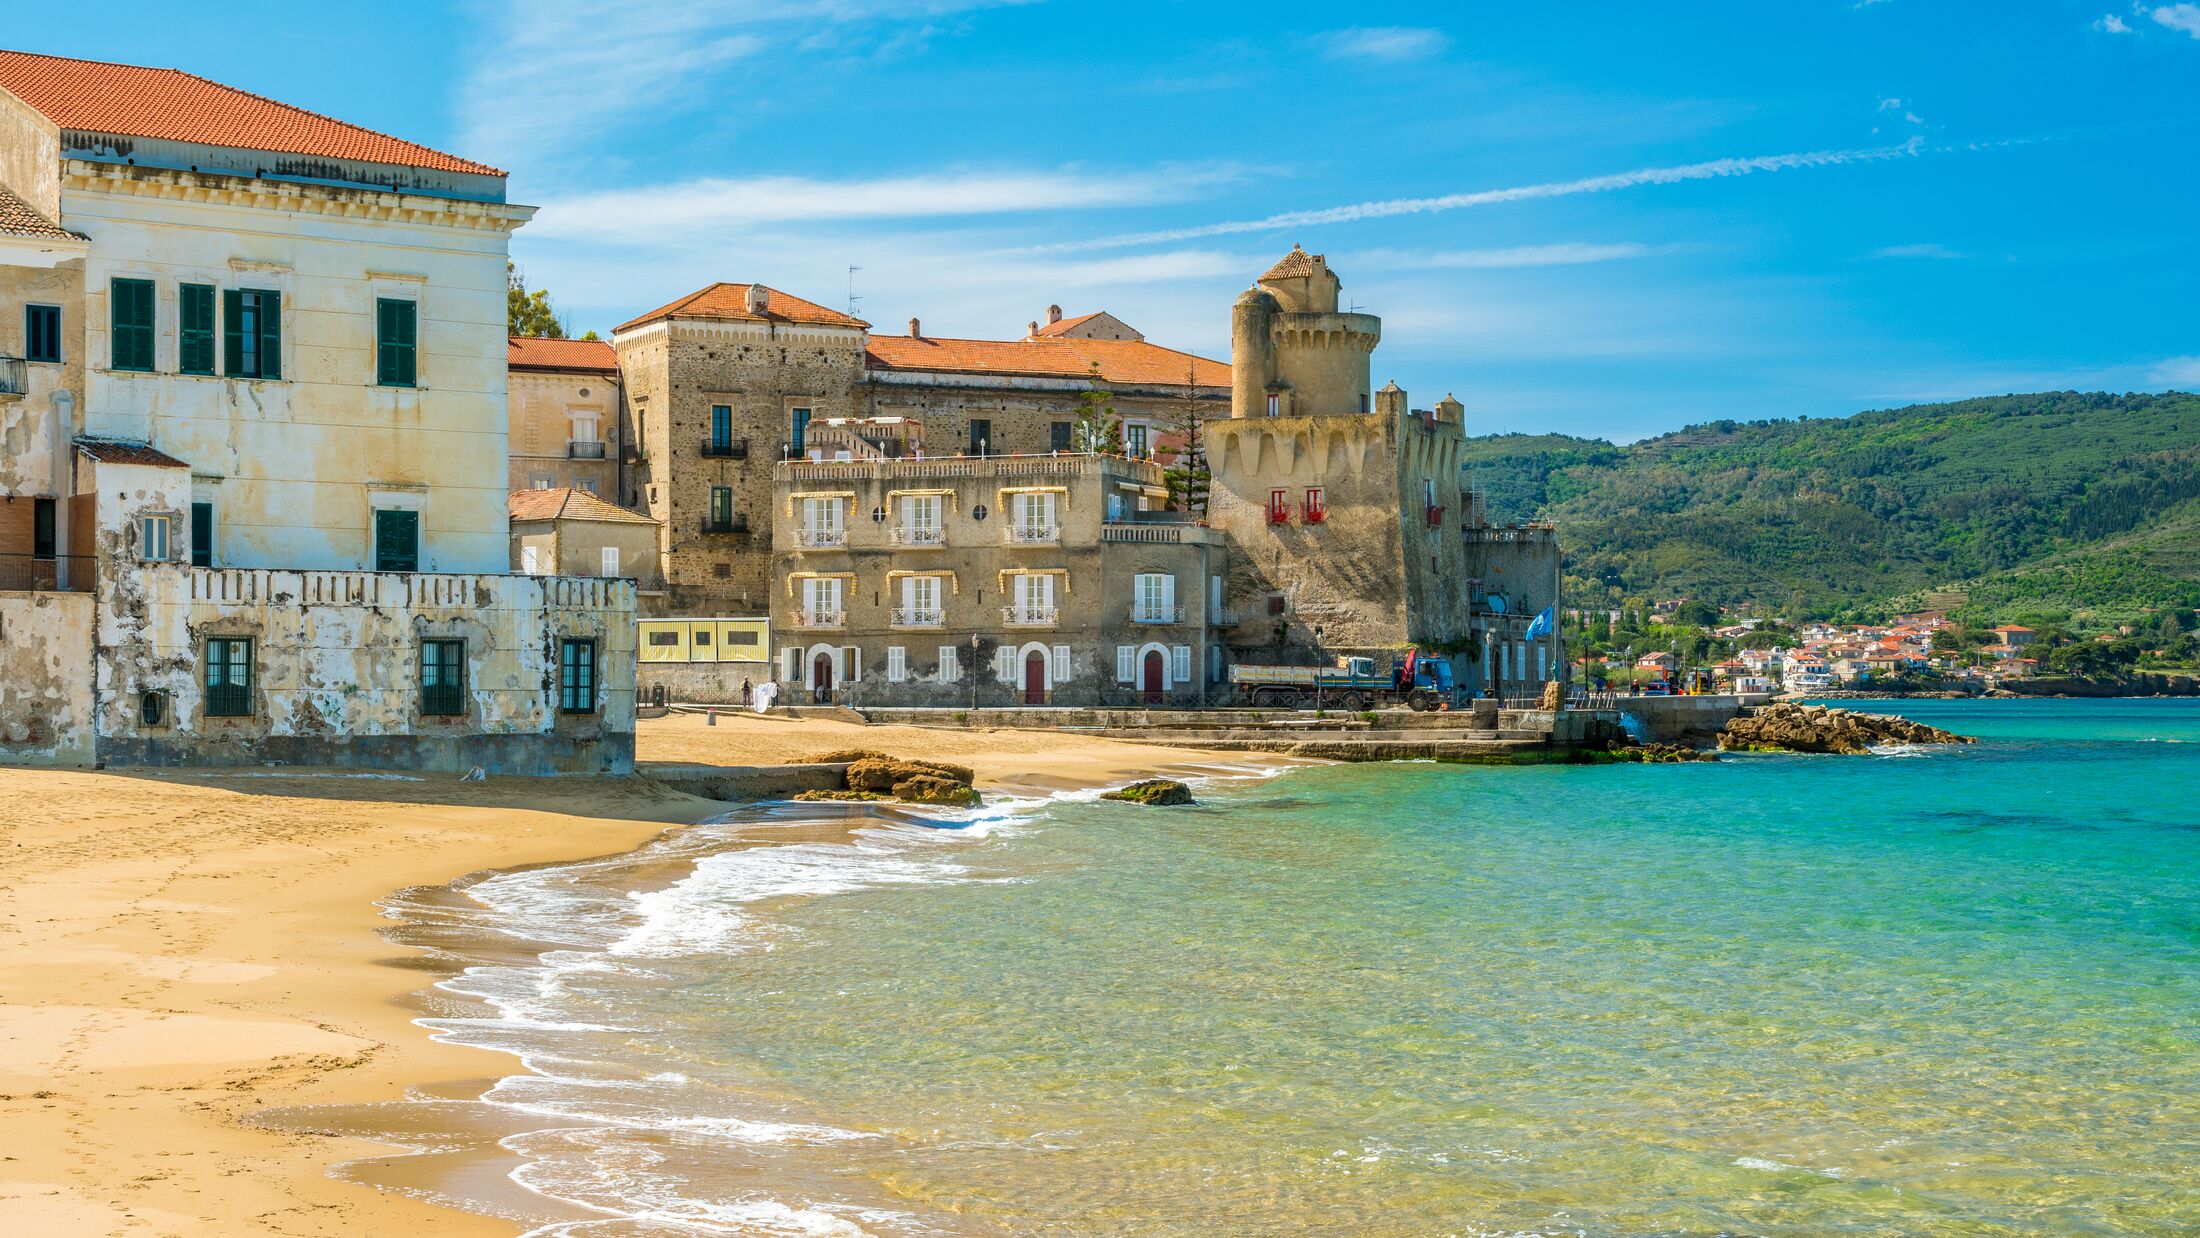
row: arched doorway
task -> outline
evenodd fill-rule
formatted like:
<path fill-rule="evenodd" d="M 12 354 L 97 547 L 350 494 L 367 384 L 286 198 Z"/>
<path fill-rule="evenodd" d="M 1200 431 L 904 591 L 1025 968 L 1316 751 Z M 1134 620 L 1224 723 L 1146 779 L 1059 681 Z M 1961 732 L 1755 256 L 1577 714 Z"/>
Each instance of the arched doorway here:
<path fill-rule="evenodd" d="M 1024 665 L 1024 705 L 1031 706 L 1047 704 L 1047 669 L 1045 655 L 1036 649 L 1026 654 Z"/>
<path fill-rule="evenodd" d="M 1166 659 L 1160 650 L 1147 650 L 1144 655 L 1141 681 L 1144 703 L 1148 705 L 1158 705 L 1163 704 L 1167 682 Z"/>
<path fill-rule="evenodd" d="M 832 655 L 820 651 L 813 660 L 812 669 L 812 688 L 813 702 L 817 704 L 830 704 L 834 677 Z"/>

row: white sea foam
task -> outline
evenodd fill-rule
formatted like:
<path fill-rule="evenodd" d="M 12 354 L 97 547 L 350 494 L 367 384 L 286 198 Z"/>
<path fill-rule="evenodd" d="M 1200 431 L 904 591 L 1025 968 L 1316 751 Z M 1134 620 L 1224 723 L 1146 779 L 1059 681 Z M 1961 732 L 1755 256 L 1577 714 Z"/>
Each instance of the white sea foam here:
<path fill-rule="evenodd" d="M 1732 1162 L 1738 1167 L 1769 1172 L 1799 1172 L 1813 1174 L 1824 1177 L 1838 1179 L 1844 1177 L 1845 1171 L 1838 1168 L 1816 1168 L 1756 1157 L 1744 1156 Z"/>

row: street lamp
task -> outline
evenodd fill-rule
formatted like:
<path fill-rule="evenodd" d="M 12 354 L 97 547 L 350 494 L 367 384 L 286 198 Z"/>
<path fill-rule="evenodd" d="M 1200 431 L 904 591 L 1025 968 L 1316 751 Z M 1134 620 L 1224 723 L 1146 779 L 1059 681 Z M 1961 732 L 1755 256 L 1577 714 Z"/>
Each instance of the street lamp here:
<path fill-rule="evenodd" d="M 1312 629 L 1317 660 L 1314 669 L 1317 692 L 1317 716 L 1323 712 L 1323 660 L 1321 654 L 1321 648 L 1324 632 L 1323 627 L 1318 624 Z"/>
<path fill-rule="evenodd" d="M 970 671 L 972 687 L 971 692 L 971 709 L 974 714 L 978 708 L 978 693 L 981 672 L 978 655 L 980 644 L 980 636 L 974 632 L 970 639 L 971 650 Z"/>

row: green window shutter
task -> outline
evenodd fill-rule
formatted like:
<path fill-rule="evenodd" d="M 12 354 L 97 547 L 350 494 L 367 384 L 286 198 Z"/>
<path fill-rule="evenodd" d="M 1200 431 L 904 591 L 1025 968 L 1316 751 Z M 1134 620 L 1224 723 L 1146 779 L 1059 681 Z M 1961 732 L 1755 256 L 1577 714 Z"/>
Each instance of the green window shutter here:
<path fill-rule="evenodd" d="M 382 385 L 411 387 L 417 384 L 417 304 L 412 300 L 378 299 L 377 304 L 377 383 Z"/>
<path fill-rule="evenodd" d="M 385 572 L 412 572 L 418 570 L 419 516 L 415 511 L 383 510 L 375 512 L 375 570 Z"/>
<path fill-rule="evenodd" d="M 227 289 L 222 292 L 222 311 L 224 346 L 223 374 L 238 376 L 243 367 L 243 295 L 239 290 Z"/>
<path fill-rule="evenodd" d="M 114 279 L 110 285 L 111 347 L 110 366 L 118 370 L 150 371 L 154 365 L 154 286 L 151 281 L 135 279 Z"/>
<path fill-rule="evenodd" d="M 179 288 L 179 373 L 210 376 L 215 373 L 214 341 L 215 323 L 214 288 L 208 285 L 182 284 Z"/>
<path fill-rule="evenodd" d="M 259 291 L 259 378 L 273 380 L 282 378 L 281 295 L 274 291 Z"/>

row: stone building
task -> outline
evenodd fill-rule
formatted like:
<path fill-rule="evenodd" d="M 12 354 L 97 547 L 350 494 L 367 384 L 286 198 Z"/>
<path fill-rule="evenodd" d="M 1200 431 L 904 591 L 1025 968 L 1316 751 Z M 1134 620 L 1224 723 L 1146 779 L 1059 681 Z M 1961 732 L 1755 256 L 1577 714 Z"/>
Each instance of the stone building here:
<path fill-rule="evenodd" d="M 1242 657 L 1379 653 L 1414 647 L 1469 656 L 1456 669 L 1470 689 L 1504 678 L 1526 683 L 1526 665 L 1555 675 L 1562 664 L 1555 632 L 1528 650 L 1525 635 L 1536 614 L 1556 603 L 1559 575 L 1555 535 L 1546 529 L 1491 530 L 1464 469 L 1465 408 L 1448 396 L 1430 410 L 1414 410 L 1395 383 L 1372 391 L 1370 361 L 1382 328 L 1375 315 L 1339 311 L 1340 280 L 1323 259 L 1296 247 L 1239 297 L 1232 311 L 1232 398 L 1228 417 L 1206 422 L 1204 433 L 1212 477 L 1207 521 L 1226 534 L 1231 552 L 1227 605 L 1237 618 L 1228 642 Z M 1480 654 L 1497 643 L 1514 646 L 1500 653 L 1502 676 L 1479 670 Z"/>
<path fill-rule="evenodd" d="M 174 71 L 0 51 L 0 308 L 1 386 L 18 387 L 0 443 L 0 510 L 29 506 L 29 564 L 0 582 L 10 684 L 0 699 L 0 757 L 185 765 L 263 761 L 536 771 L 631 769 L 634 594 L 628 581 L 508 575 L 505 271 L 509 236 L 533 211 L 507 202 L 501 171 Z"/>
<path fill-rule="evenodd" d="M 610 344 L 602 341 L 514 337 L 508 340 L 507 362 L 509 390 L 509 489 L 578 489 L 618 505 L 628 501 L 619 484 L 620 448 L 625 410 L 618 359 Z"/>
<path fill-rule="evenodd" d="M 1228 400 L 1229 372 L 1222 364 L 1151 344 L 1109 314 L 1088 315 L 1049 335 L 1036 324 L 1023 340 L 978 340 L 927 336 L 913 319 L 906 335 L 878 336 L 860 319 L 760 284 L 714 284 L 621 325 L 612 335 L 634 424 L 628 503 L 663 523 L 664 615 L 754 614 L 772 606 L 773 468 L 782 460 L 963 455 L 1041 455 L 1070 450 L 1075 418 L 1086 394 L 1100 388 L 1122 422 L 1125 454 L 1153 456 L 1175 426 Z"/>
<path fill-rule="evenodd" d="M 653 518 L 610 504 L 587 490 L 569 488 L 541 489 L 512 490 L 508 499 L 511 545 L 510 569 L 523 575 L 538 576 L 550 575 L 633 580 L 641 600 L 661 594 L 658 563 L 659 529 Z"/>
<path fill-rule="evenodd" d="M 1217 532 L 1161 510 L 1161 471 L 1152 462 L 1100 454 L 785 461 L 774 466 L 774 595 L 771 608 L 783 697 L 790 702 L 931 706 L 1200 704 L 1214 677 L 1207 648 L 1226 550 Z"/>

